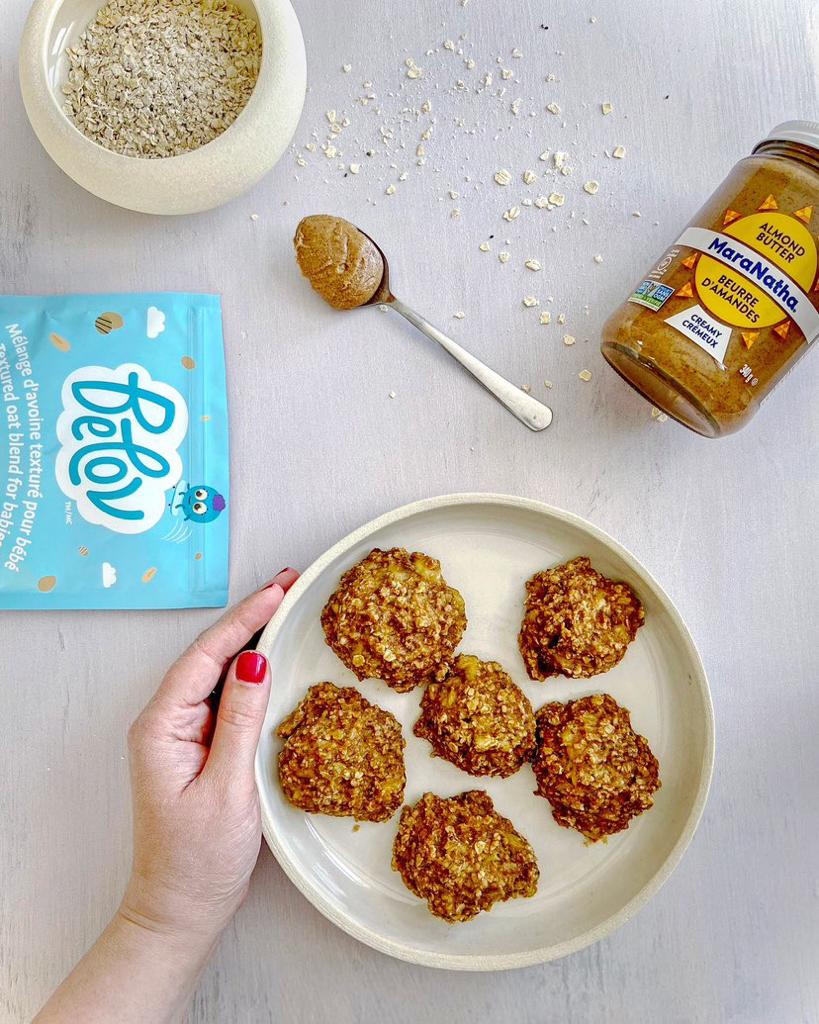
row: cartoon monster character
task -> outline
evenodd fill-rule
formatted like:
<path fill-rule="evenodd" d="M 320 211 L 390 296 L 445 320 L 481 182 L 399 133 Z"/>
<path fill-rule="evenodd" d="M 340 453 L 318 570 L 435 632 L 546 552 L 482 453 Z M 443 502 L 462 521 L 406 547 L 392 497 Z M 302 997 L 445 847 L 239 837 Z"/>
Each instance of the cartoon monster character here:
<path fill-rule="evenodd" d="M 205 523 L 210 522 L 217 518 L 226 506 L 225 498 L 210 486 L 200 484 L 189 488 L 181 495 L 180 508 L 185 519 L 192 522 Z"/>

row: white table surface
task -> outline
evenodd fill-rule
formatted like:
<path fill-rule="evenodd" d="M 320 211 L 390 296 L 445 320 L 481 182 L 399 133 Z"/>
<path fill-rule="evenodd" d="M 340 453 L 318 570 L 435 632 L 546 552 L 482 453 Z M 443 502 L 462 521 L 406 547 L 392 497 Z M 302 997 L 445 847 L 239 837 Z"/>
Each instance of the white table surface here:
<path fill-rule="evenodd" d="M 19 98 L 14 61 L 26 3 L 5 0 L 1 35 L 0 287 L 6 291 L 213 290 L 223 294 L 232 409 L 232 599 L 241 596 L 284 565 L 303 567 L 341 535 L 382 511 L 422 496 L 461 490 L 492 490 L 539 498 L 586 516 L 630 547 L 667 588 L 689 623 L 710 674 L 717 719 L 717 763 L 711 795 L 699 832 L 677 872 L 643 913 L 609 939 L 560 963 L 498 975 L 451 975 L 392 962 L 334 929 L 301 897 L 264 848 L 248 897 L 201 983 L 189 1020 L 199 1022 L 519 1021 L 803 1024 L 819 1021 L 819 790 L 816 585 L 819 578 L 819 357 L 807 358 L 743 433 L 715 443 L 650 418 L 648 405 L 605 367 L 597 350 L 601 322 L 737 158 L 781 119 L 817 116 L 819 11 L 811 0 L 567 3 L 481 0 L 297 0 L 308 49 L 310 89 L 295 148 L 252 193 L 221 210 L 180 220 L 154 219 L 115 209 L 82 192 L 50 162 L 31 133 Z M 212 610 L 146 613 L 5 614 L 0 622 L 0 677 L 5 719 L 0 747 L 0 1018 L 27 1019 L 100 930 L 117 903 L 129 867 L 129 823 L 125 728 L 154 689 L 169 658 L 217 616 Z M 371 231 L 389 253 L 397 294 L 554 407 L 555 421 L 546 433 L 531 435 L 399 318 L 372 310 L 337 315 L 314 297 L 294 266 L 289 240 L 300 216 L 317 211 L 339 212 Z M 328 108 L 352 121 L 337 143 L 345 161 L 362 164 L 357 178 L 303 144 L 326 137 Z M 568 151 L 574 174 L 525 187 L 519 177 L 546 148 Z M 500 214 L 523 196 L 566 192 L 560 211 L 528 209 L 511 225 Z M 520 300 L 528 293 L 567 321 L 544 328 Z M 415 147 L 432 119 L 425 166 L 416 166 Z M 491 178 L 500 166 L 513 171 L 515 183 L 502 189 Z M 419 81 L 405 78 L 407 55 L 425 70 Z M 505 238 L 513 258 L 503 267 L 496 256 Z M 482 94 L 474 89 L 488 69 L 495 84 Z M 622 162 L 604 155 L 619 143 L 628 150 Z M 540 275 L 522 267 L 529 256 L 542 260 Z M 464 55 L 441 49 L 444 39 L 456 40 Z M 582 183 L 599 180 L 597 196 L 583 194 Z M 429 97 L 430 117 L 413 112 Z M 406 170 L 394 196 L 383 193 Z M 563 116 L 543 112 L 554 99 Z M 492 233 L 491 253 L 477 248 Z"/>

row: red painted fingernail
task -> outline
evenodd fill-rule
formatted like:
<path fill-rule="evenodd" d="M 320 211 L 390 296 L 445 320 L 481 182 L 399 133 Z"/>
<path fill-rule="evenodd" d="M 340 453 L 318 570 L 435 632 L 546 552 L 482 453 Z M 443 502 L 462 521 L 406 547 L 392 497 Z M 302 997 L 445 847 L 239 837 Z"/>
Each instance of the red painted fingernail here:
<path fill-rule="evenodd" d="M 244 651 L 239 655 L 236 665 L 236 675 L 239 680 L 246 683 L 259 684 L 263 682 L 267 671 L 267 661 L 263 655 L 254 651 Z"/>
<path fill-rule="evenodd" d="M 277 572 L 271 581 L 262 589 L 268 589 L 272 586 L 279 581 L 279 577 L 288 572 L 295 572 L 295 570 L 289 567 L 285 567 L 285 568 Z"/>

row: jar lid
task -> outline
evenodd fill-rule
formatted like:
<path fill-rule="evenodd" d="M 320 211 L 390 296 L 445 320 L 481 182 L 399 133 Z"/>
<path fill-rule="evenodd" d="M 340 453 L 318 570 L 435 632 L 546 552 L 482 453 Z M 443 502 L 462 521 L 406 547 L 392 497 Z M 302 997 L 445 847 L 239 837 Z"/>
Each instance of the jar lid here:
<path fill-rule="evenodd" d="M 791 120 L 782 123 L 773 128 L 763 140 L 754 148 L 754 152 L 765 143 L 771 141 L 783 141 L 792 142 L 819 150 L 819 121 L 797 120 Z"/>

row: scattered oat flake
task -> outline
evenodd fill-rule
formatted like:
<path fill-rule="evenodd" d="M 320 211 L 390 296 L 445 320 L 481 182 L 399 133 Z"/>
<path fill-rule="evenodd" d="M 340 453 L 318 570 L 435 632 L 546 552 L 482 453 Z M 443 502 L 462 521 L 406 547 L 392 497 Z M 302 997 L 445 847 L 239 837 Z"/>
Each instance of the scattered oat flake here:
<path fill-rule="evenodd" d="M 531 271 L 540 271 L 542 267 L 541 263 L 535 259 L 529 259 L 525 261 L 525 267 Z"/>
<path fill-rule="evenodd" d="M 335 146 L 327 144 L 324 148 L 325 156 L 329 159 L 335 158 L 337 155 L 337 150 Z"/>
<path fill-rule="evenodd" d="M 592 379 L 592 375 L 588 368 L 580 371 L 578 375 L 580 380 L 587 382 Z"/>
<path fill-rule="evenodd" d="M 553 387 L 553 383 L 552 382 L 548 380 L 544 380 L 543 383 L 545 388 L 550 389 L 554 388 Z"/>
<path fill-rule="evenodd" d="M 250 215 L 250 219 L 255 222 L 259 220 L 259 214 L 257 213 L 251 213 Z"/>
<path fill-rule="evenodd" d="M 394 195 L 396 192 L 396 187 L 394 184 L 390 184 L 385 190 L 385 194 L 388 196 Z"/>
<path fill-rule="evenodd" d="M 537 208 L 542 209 L 549 205 L 549 201 L 547 197 L 543 196 L 539 196 L 534 200 L 534 204 Z"/>
<path fill-rule="evenodd" d="M 565 313 L 560 313 L 557 318 L 559 324 L 565 324 L 566 320 L 566 316 Z"/>
<path fill-rule="evenodd" d="M 453 200 L 457 200 L 460 197 L 458 192 L 455 190 L 449 190 L 449 198 Z"/>
<path fill-rule="evenodd" d="M 521 390 L 528 394 L 531 393 L 531 385 L 527 384 L 523 384 L 521 385 L 520 386 Z"/>
<path fill-rule="evenodd" d="M 453 40 L 448 39 L 444 41 L 443 46 L 447 51 L 454 52 L 455 50 L 455 44 Z"/>
<path fill-rule="evenodd" d="M 541 325 L 546 325 L 550 324 L 551 320 L 551 313 L 548 311 L 543 311 L 540 315 L 539 321 Z"/>
<path fill-rule="evenodd" d="M 626 154 L 626 150 L 624 146 L 620 145 L 617 145 L 612 152 L 612 156 L 617 159 L 623 159 Z"/>
<path fill-rule="evenodd" d="M 522 301 L 523 305 L 528 308 L 534 307 L 539 305 L 539 300 L 535 297 L 530 295 L 524 297 Z"/>
<path fill-rule="evenodd" d="M 519 59 L 523 57 L 522 51 L 516 46 L 511 52 L 511 56 L 514 58 Z"/>
<path fill-rule="evenodd" d="M 408 68 L 406 73 L 406 77 L 413 79 L 419 79 L 422 75 L 422 70 L 415 66 Z"/>
<path fill-rule="evenodd" d="M 428 98 L 421 104 L 421 111 L 428 114 L 431 110 L 431 102 Z"/>
<path fill-rule="evenodd" d="M 613 106 L 611 102 L 603 102 L 601 105 L 601 110 L 603 115 L 609 115 L 613 110 Z"/>
<path fill-rule="evenodd" d="M 506 263 L 510 260 L 510 253 L 507 251 L 501 251 L 498 255 L 499 262 Z"/>
<path fill-rule="evenodd" d="M 402 172 L 399 176 L 398 178 L 399 182 L 407 181 L 408 177 L 408 173 L 406 172 Z"/>
<path fill-rule="evenodd" d="M 590 180 L 585 183 L 583 187 L 585 192 L 591 195 L 595 195 L 599 189 L 599 183 L 594 180 Z"/>
<path fill-rule="evenodd" d="M 574 345 L 576 340 L 575 337 L 569 334 L 565 334 L 563 337 L 563 341 L 564 345 L 569 346 Z"/>
<path fill-rule="evenodd" d="M 603 256 L 600 254 L 595 254 L 593 257 L 593 261 L 598 264 L 601 264 L 603 261 Z"/>
<path fill-rule="evenodd" d="M 562 206 L 565 201 L 565 195 L 555 192 L 554 192 L 549 195 L 548 199 L 549 203 L 553 206 Z"/>
<path fill-rule="evenodd" d="M 461 310 L 457 310 L 453 315 L 454 318 L 457 319 L 461 320 L 465 318 L 465 312 Z"/>
<path fill-rule="evenodd" d="M 554 115 L 558 115 L 561 113 L 561 109 L 557 103 L 551 102 L 546 106 L 546 110 Z"/>
<path fill-rule="evenodd" d="M 539 156 L 539 160 L 544 162 L 549 160 L 551 154 L 549 150 L 544 150 Z"/>
<path fill-rule="evenodd" d="M 349 166 L 349 171 L 353 174 L 358 174 L 360 170 L 360 164 L 356 163 L 351 163 Z"/>
<path fill-rule="evenodd" d="M 519 116 L 522 102 L 521 98 L 516 98 L 510 105 L 510 110 L 514 116 Z"/>
<path fill-rule="evenodd" d="M 488 242 L 482 242 L 479 246 L 479 250 L 483 252 L 490 252 L 490 246 Z"/>
<path fill-rule="evenodd" d="M 503 186 L 508 186 L 512 180 L 512 175 L 507 169 L 503 168 L 495 172 L 494 179 L 497 184 Z"/>
<path fill-rule="evenodd" d="M 504 80 L 508 80 L 512 78 L 514 73 L 511 69 L 501 69 L 501 78 Z"/>
<path fill-rule="evenodd" d="M 528 169 L 523 171 L 522 178 L 525 184 L 530 184 L 536 180 L 537 176 L 535 173 Z"/>
<path fill-rule="evenodd" d="M 300 155 L 299 155 L 296 160 L 297 165 L 301 167 L 303 167 L 307 166 L 307 161 Z"/>
<path fill-rule="evenodd" d="M 651 418 L 659 422 L 665 422 L 668 418 L 666 414 L 656 407 L 652 406 L 651 411 Z"/>
<path fill-rule="evenodd" d="M 395 399 L 396 397 L 396 392 L 392 389 L 387 396 L 391 399 Z"/>
<path fill-rule="evenodd" d="M 336 111 L 333 109 L 329 109 L 331 110 L 327 110 L 325 115 L 328 121 L 331 125 L 336 123 L 337 117 Z"/>
<path fill-rule="evenodd" d="M 507 221 L 511 221 L 517 219 L 520 215 L 520 209 L 518 206 L 514 206 L 509 209 L 503 213 L 503 219 Z"/>

